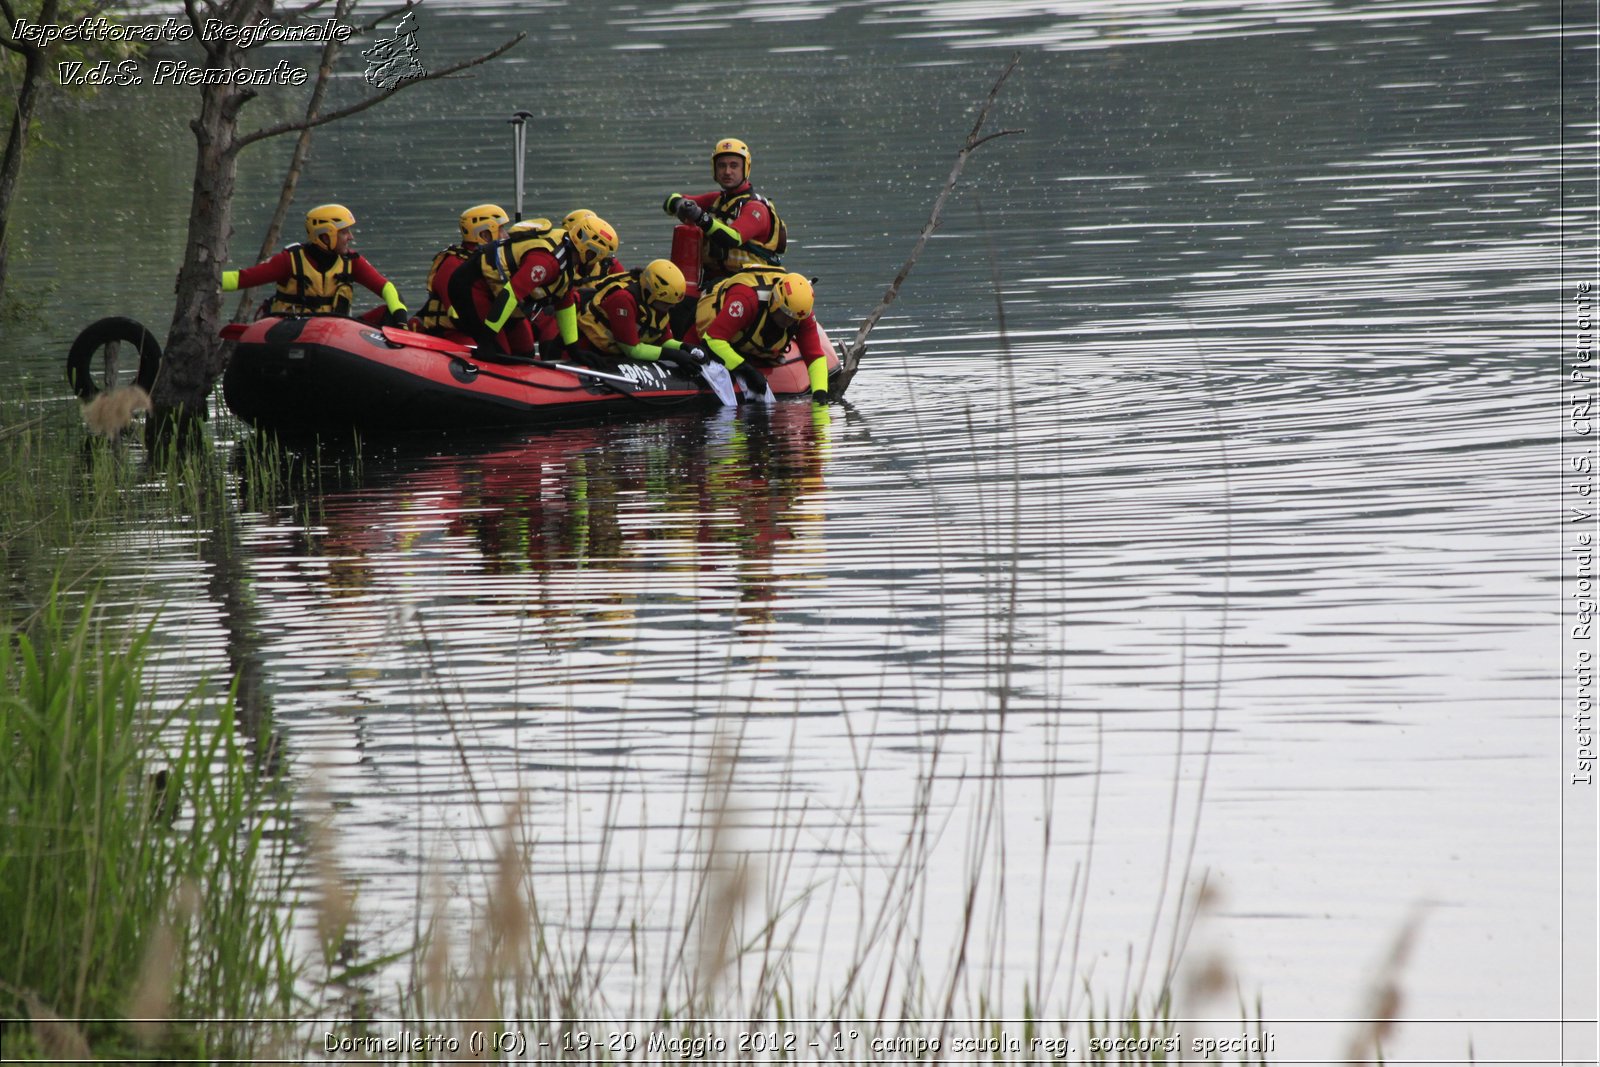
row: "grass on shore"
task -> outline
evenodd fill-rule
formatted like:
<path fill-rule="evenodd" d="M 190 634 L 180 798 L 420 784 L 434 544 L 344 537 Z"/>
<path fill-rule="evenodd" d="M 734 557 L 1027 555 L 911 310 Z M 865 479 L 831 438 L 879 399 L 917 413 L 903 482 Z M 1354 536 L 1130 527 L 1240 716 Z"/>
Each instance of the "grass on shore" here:
<path fill-rule="evenodd" d="M 9 519 L 0 534 L 0 604 L 0 915 L 0 1020 L 7 1057 L 222 1057 L 248 1054 L 271 1035 L 234 1025 L 138 1023 L 129 1020 L 283 1017 L 293 1013 L 298 968 L 290 948 L 289 861 L 282 842 L 267 831 L 282 820 L 282 790 L 253 767 L 228 694 L 156 699 L 148 671 L 154 623 L 117 622 L 97 606 L 96 591 L 119 533 L 198 519 L 226 495 L 215 460 L 202 454 L 175 464 L 145 465 L 136 449 L 63 425 L 62 412 L 24 400 L 12 401 L 0 426 L 0 489 Z"/>
<path fill-rule="evenodd" d="M 143 673 L 151 632 L 106 633 L 90 600 L 74 614 L 52 596 L 32 632 L 0 632 L 0 805 L 8 816 L 0 828 L 0 930 L 0 1017 L 35 1021 L 31 1029 L 7 1033 L 7 1055 L 89 1053 L 99 1057 L 161 1052 L 196 1057 L 234 1056 L 253 1048 L 264 1035 L 230 1025 L 168 1027 L 124 1021 L 173 1017 L 238 1019 L 282 1015 L 292 1008 L 295 973 L 281 900 L 287 868 L 264 833 L 277 804 L 273 788 L 249 766 L 229 702 L 210 709 L 188 700 L 162 713 L 151 705 Z"/>

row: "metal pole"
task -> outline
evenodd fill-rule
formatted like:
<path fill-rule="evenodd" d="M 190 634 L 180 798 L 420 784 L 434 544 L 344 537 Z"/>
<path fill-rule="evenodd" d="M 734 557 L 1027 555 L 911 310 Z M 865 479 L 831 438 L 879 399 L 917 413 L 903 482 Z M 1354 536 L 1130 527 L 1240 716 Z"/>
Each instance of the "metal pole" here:
<path fill-rule="evenodd" d="M 533 117 L 530 111 L 518 111 L 508 120 L 513 126 L 515 190 L 515 213 L 513 221 L 521 221 L 523 213 L 526 139 L 525 124 L 527 120 Z"/>

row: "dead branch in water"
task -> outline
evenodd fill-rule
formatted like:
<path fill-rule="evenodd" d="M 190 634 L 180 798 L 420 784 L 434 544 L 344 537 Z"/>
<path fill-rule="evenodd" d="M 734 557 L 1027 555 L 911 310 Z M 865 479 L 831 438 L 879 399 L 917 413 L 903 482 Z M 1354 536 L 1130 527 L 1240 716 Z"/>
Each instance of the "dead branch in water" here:
<path fill-rule="evenodd" d="M 1001 88 L 1020 61 L 1020 52 L 1014 54 L 992 87 L 963 146 L 958 152 L 952 169 L 912 250 L 878 304 L 862 323 L 855 337 L 846 349 L 841 360 L 841 384 L 835 394 L 842 394 L 854 375 L 865 350 L 866 338 L 883 314 L 897 297 L 899 290 L 913 268 L 928 239 L 937 228 L 946 202 L 953 191 L 969 157 L 979 146 L 999 137 L 1026 132 L 1021 129 L 1004 129 L 984 135 L 982 130 Z"/>

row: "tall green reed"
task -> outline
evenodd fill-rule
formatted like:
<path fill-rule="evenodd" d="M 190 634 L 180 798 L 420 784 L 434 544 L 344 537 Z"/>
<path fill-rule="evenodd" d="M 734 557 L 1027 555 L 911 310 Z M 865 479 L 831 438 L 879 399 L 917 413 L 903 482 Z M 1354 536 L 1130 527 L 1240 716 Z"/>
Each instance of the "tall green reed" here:
<path fill-rule="evenodd" d="M 101 607 L 94 591 L 140 558 L 128 548 L 167 532 L 205 532 L 223 518 L 236 474 L 213 449 L 149 456 L 131 434 L 112 438 L 83 433 L 70 406 L 22 397 L 8 401 L 0 418 L 0 487 L 8 515 L 0 534 L 4 590 L 0 603 L 0 910 L 0 1010 L 7 1056 L 175 1054 L 197 1057 L 250 1054 L 272 1043 L 272 1031 L 242 1024 L 169 1021 L 283 1016 L 292 1010 L 299 965 L 290 946 L 290 866 L 279 832 L 286 798 L 249 756 L 258 739 L 237 712 L 231 693 L 200 686 L 180 697 L 150 675 L 159 609 L 138 608 L 144 622 L 114 621 L 129 609 Z M 258 471 L 254 482 L 268 498 L 278 486 Z"/>
<path fill-rule="evenodd" d="M 7 628 L 0 652 L 0 806 L 8 814 L 0 833 L 0 1000 L 10 1056 L 50 1050 L 38 1031 L 20 1028 L 22 1018 L 73 1027 L 97 1056 L 155 1049 L 200 1056 L 245 1054 L 271 1035 L 242 1025 L 164 1023 L 166 1019 L 244 1019 L 282 1014 L 291 1007 L 296 969 L 281 900 L 288 869 L 265 835 L 278 813 L 275 789 L 251 768 L 228 701 L 209 709 L 190 699 L 156 712 L 144 679 L 152 631 L 106 632 L 91 600 L 73 612 L 52 596 L 31 633 Z"/>

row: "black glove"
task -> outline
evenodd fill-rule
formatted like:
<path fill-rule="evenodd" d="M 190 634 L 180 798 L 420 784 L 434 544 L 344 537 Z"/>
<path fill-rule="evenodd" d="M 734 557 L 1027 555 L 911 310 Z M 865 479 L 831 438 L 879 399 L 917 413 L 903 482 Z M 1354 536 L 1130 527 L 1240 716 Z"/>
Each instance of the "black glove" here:
<path fill-rule="evenodd" d="M 403 329 L 407 328 L 410 318 L 409 310 L 401 307 L 385 313 L 383 321 L 384 326 Z"/>
<path fill-rule="evenodd" d="M 705 365 L 710 361 L 711 355 L 706 349 L 695 346 L 685 346 L 680 349 L 681 354 L 696 365 Z"/>
<path fill-rule="evenodd" d="M 826 390 L 814 390 L 812 393 L 812 399 L 814 403 L 826 404 L 831 402 L 831 394 Z"/>
<path fill-rule="evenodd" d="M 750 361 L 743 362 L 732 372 L 733 376 L 741 379 L 752 394 L 759 397 L 764 395 L 769 388 L 765 376 Z"/>
<path fill-rule="evenodd" d="M 686 198 L 681 198 L 676 205 L 674 213 L 681 222 L 693 225 L 697 225 L 704 229 L 709 223 L 709 218 L 697 203 Z"/>
<path fill-rule="evenodd" d="M 538 352 L 541 359 L 548 361 L 559 360 L 564 354 L 564 345 L 560 338 L 556 337 L 538 342 Z"/>

